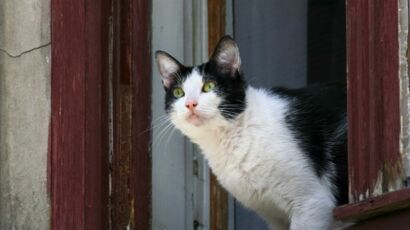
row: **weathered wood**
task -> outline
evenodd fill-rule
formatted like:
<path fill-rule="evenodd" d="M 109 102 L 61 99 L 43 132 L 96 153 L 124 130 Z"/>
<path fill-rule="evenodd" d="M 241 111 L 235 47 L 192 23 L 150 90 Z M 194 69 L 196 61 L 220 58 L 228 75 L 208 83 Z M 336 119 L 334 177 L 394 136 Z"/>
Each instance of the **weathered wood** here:
<path fill-rule="evenodd" d="M 111 213 L 113 229 L 150 229 L 151 196 L 150 192 L 151 184 L 150 134 L 144 131 L 149 130 L 151 113 L 150 108 L 151 86 L 150 65 L 150 2 L 146 0 L 127 0 L 123 1 L 114 1 L 114 43 L 113 72 L 114 112 L 114 149 L 112 163 L 112 194 Z"/>
<path fill-rule="evenodd" d="M 106 69 L 107 50 L 102 47 L 107 45 L 107 40 L 103 38 L 106 24 L 102 23 L 103 13 L 108 6 L 93 0 L 75 0 L 71 1 L 51 0 L 52 45 L 51 110 L 49 168 L 49 176 L 48 180 L 51 199 L 51 229 L 108 229 L 108 223 L 108 187 L 107 148 L 105 142 L 106 134 L 106 111 L 105 91 L 106 77 L 103 73 Z"/>
<path fill-rule="evenodd" d="M 361 222 L 357 224 L 344 229 L 347 230 L 376 230 L 374 229 L 381 230 L 389 230 L 393 229 L 398 230 L 405 230 L 409 229 L 410 223 L 410 209 L 407 209 L 395 212 L 394 212 L 387 215 L 381 216 Z"/>
<path fill-rule="evenodd" d="M 382 215 L 410 207 L 410 189 L 408 188 L 388 193 L 361 201 L 356 203 L 348 204 L 338 207 L 334 211 L 334 215 L 336 219 L 346 221 L 360 221 L 374 217 Z"/>
<path fill-rule="evenodd" d="M 397 1 L 370 0 L 348 0 L 347 5 L 347 34 L 348 84 L 349 162 L 350 202 L 355 202 L 401 188 L 402 182 L 403 170 L 399 148 L 400 129 L 398 59 L 398 10 Z"/>
<path fill-rule="evenodd" d="M 84 195 L 85 209 L 85 222 L 84 229 L 108 229 L 109 222 L 108 213 L 108 203 L 109 199 L 108 182 L 108 114 L 107 99 L 108 89 L 107 85 L 108 81 L 108 20 L 110 5 L 108 1 L 90 0 L 86 0 L 85 9 L 85 33 L 86 39 L 85 43 L 86 47 L 85 52 L 86 63 L 85 76 L 85 123 L 86 125 L 85 136 L 86 134 L 84 159 L 85 163 L 84 181 L 85 185 Z"/>
<path fill-rule="evenodd" d="M 132 111 L 131 60 L 132 56 L 131 51 L 132 42 L 131 31 L 131 0 L 124 1 L 114 1 L 113 24 L 113 90 L 113 148 L 111 168 L 112 178 L 111 201 L 111 227 L 114 229 L 126 229 L 132 219 L 131 206 L 132 194 L 130 191 L 132 142 Z"/>
<path fill-rule="evenodd" d="M 53 0 L 51 12 L 52 22 L 52 44 L 51 113 L 51 148 L 50 152 L 51 166 L 50 176 L 49 180 L 51 184 L 51 229 L 84 229 L 84 201 L 83 197 L 84 185 L 84 181 L 85 123 L 84 79 L 85 62 L 84 52 L 85 46 L 84 42 L 85 38 L 84 29 L 84 8 L 81 0 L 73 1 L 69 3 L 61 0 Z M 76 36 L 70 36 L 70 34 L 76 34 Z"/>
<path fill-rule="evenodd" d="M 226 24 L 225 26 L 226 10 L 226 1 L 224 0 L 208 0 L 208 53 L 211 55 L 217 43 L 221 38 L 221 37 L 225 35 L 225 30 Z"/>
<path fill-rule="evenodd" d="M 226 191 L 220 186 L 215 176 L 211 172 L 210 179 L 210 230 L 228 230 L 228 195 Z M 209 55 L 211 55 L 220 38 L 225 35 L 225 24 L 226 4 L 225 0 L 208 0 L 208 51 Z"/>
<path fill-rule="evenodd" d="M 133 180 L 131 183 L 131 191 L 135 193 L 134 202 L 134 229 L 141 230 L 146 230 L 150 229 L 151 217 L 151 172 L 152 168 L 150 147 L 151 149 L 151 133 L 146 131 L 150 129 L 151 123 L 151 39 L 151 25 L 150 21 L 151 15 L 151 0 L 138 0 L 134 2 L 132 10 L 133 25 L 132 30 L 134 34 L 132 41 L 133 47 L 133 57 L 132 61 L 133 71 L 133 80 L 132 85 L 133 89 L 132 128 L 132 141 L 133 145 L 132 158 L 132 166 Z"/>

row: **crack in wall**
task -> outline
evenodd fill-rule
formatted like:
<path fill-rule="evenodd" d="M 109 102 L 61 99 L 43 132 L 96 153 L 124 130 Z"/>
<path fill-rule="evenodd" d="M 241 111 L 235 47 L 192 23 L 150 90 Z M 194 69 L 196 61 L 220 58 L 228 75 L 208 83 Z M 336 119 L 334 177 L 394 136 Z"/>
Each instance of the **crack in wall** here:
<path fill-rule="evenodd" d="M 11 58 L 18 58 L 24 55 L 25 54 L 32 52 L 36 50 L 38 50 L 48 46 L 51 45 L 51 42 L 49 42 L 47 43 L 33 48 L 22 52 L 16 55 L 12 54 L 5 49 L 0 48 L 0 52 L 3 52 L 4 53 Z"/>

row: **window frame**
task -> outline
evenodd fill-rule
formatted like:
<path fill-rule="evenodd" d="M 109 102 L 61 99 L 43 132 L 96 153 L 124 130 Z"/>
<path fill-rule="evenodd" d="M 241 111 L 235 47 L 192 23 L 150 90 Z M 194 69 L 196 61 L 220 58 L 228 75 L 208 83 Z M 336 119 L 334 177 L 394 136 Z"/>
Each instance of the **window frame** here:
<path fill-rule="evenodd" d="M 228 229 L 229 220 L 229 216 L 228 209 L 229 209 L 228 200 L 229 197 L 227 192 L 219 183 L 215 175 L 209 170 L 210 178 L 210 229 L 215 230 L 224 230 Z M 225 35 L 226 31 L 226 0 L 208 0 L 208 51 L 209 55 L 212 55 L 213 50 L 216 45 L 221 37 Z"/>
<path fill-rule="evenodd" d="M 350 203 L 337 208 L 333 211 L 336 219 L 347 221 L 360 221 L 410 207 L 410 189 L 405 187 L 405 174 L 403 160 L 400 150 L 400 108 L 399 61 L 398 16 L 399 10 L 398 1 L 385 1 L 381 0 L 365 1 L 347 0 L 347 71 L 348 93 L 348 116 L 349 197 Z"/>
<path fill-rule="evenodd" d="M 94 0 L 51 0 L 51 118 L 49 138 L 48 174 L 47 180 L 50 197 L 51 229 L 118 229 L 113 226 L 126 226 L 132 229 L 149 229 L 151 218 L 151 157 L 150 153 L 151 81 L 150 18 L 151 0 L 102 1 Z M 122 218 L 118 215 L 124 210 L 129 211 Z M 114 152 L 111 163 L 108 156 Z M 113 92 L 109 90 L 112 86 Z"/>

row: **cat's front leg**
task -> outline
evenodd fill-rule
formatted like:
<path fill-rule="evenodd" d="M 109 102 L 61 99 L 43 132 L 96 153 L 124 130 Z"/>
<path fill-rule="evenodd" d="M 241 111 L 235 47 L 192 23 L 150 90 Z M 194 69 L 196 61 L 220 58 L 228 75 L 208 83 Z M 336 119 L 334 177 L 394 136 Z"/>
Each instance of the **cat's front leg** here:
<path fill-rule="evenodd" d="M 330 199 L 322 198 L 323 199 L 317 198 L 313 198 L 305 202 L 293 210 L 293 213 L 291 217 L 290 230 L 328 230 L 332 224 L 334 220 L 333 215 L 334 202 Z"/>

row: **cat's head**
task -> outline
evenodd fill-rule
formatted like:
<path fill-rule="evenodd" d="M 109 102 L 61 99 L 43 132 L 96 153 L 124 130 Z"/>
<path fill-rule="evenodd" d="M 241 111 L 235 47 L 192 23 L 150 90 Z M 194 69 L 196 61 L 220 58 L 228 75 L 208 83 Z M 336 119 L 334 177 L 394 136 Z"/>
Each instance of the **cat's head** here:
<path fill-rule="evenodd" d="M 196 127 L 211 126 L 233 121 L 245 108 L 245 97 L 246 83 L 242 75 L 241 68 L 241 61 L 238 47 L 233 39 L 229 36 L 225 36 L 220 40 L 208 62 L 201 65 L 192 67 L 183 65 L 170 55 L 163 51 L 157 51 L 155 55 L 158 67 L 166 94 L 165 99 L 165 110 L 176 127 L 183 130 Z"/>

